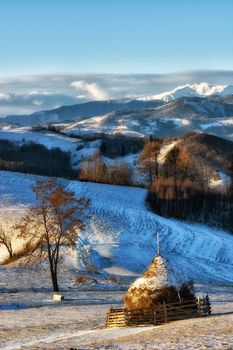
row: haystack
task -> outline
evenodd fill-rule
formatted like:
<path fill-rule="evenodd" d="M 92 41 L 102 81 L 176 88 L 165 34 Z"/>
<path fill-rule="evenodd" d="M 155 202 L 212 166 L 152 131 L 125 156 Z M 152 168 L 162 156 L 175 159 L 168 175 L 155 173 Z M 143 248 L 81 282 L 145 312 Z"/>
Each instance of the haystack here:
<path fill-rule="evenodd" d="M 182 278 L 180 273 L 172 267 L 168 260 L 164 258 L 159 254 L 152 260 L 150 265 L 142 275 L 131 284 L 124 298 L 124 302 L 127 309 L 129 310 L 141 308 L 149 308 L 164 302 L 169 303 L 193 299 L 195 298 L 192 283 L 186 279 Z"/>

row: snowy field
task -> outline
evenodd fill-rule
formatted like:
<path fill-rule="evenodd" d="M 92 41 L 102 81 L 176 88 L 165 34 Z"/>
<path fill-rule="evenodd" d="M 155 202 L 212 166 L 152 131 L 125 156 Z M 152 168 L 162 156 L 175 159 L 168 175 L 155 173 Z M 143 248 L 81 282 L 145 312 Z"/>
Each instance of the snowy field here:
<path fill-rule="evenodd" d="M 27 128 L 16 128 L 12 129 L 6 128 L 2 128 L 4 129 L 0 129 L 0 139 L 9 140 L 13 142 L 23 143 L 28 142 L 34 142 L 45 146 L 50 149 L 54 147 L 57 147 L 65 151 L 74 151 L 77 146 L 78 139 L 73 138 L 55 133 L 47 131 L 32 131 Z"/>
<path fill-rule="evenodd" d="M 225 232 L 202 225 L 184 223 L 174 220 L 163 218 L 154 214 L 147 209 L 145 202 L 146 190 L 137 188 L 61 180 L 66 188 L 75 192 L 77 196 L 84 196 L 90 198 L 91 204 L 92 217 L 81 236 L 85 245 L 90 247 L 91 259 L 99 272 L 112 275 L 134 276 L 141 272 L 150 262 L 156 251 L 156 233 L 159 232 L 161 249 L 163 254 L 186 275 L 200 282 L 210 282 L 233 283 L 233 275 L 232 271 L 233 261 L 232 247 L 233 243 L 233 236 Z M 35 183 L 36 176 L 10 172 L 0 171 L 0 196 L 8 196 L 8 201 L 12 201 L 12 209 L 17 210 L 18 206 L 26 206 L 34 203 L 34 197 L 30 187 Z M 73 254 L 70 263 L 75 267 Z"/>
<path fill-rule="evenodd" d="M 49 301 L 51 294 L 41 293 L 10 294 L 11 303 L 20 303 L 22 300 L 26 302 L 24 308 L 1 310 L 0 327 L 0 349 L 5 350 L 28 349 L 32 350 L 41 349 L 51 349 L 55 350 L 70 349 L 117 349 L 140 350 L 144 349 L 165 350 L 173 349 L 178 350 L 198 350 L 202 349 L 229 350 L 233 349 L 233 287 L 200 284 L 196 286 L 197 295 L 208 289 L 212 303 L 212 316 L 208 317 L 172 322 L 165 325 L 157 326 L 118 328 L 105 329 L 104 325 L 106 313 L 110 306 L 120 306 L 123 291 L 106 292 L 91 291 L 85 292 L 78 290 L 68 293 L 64 293 L 66 300 L 59 304 Z M 34 300 L 42 300 L 46 299 L 47 305 L 39 307 Z"/>
<path fill-rule="evenodd" d="M 233 236 L 225 232 L 209 228 L 203 225 L 194 225 L 160 217 L 150 212 L 145 203 L 146 189 L 134 188 L 61 180 L 66 188 L 72 190 L 79 196 L 85 196 L 91 199 L 92 216 L 81 236 L 84 243 L 90 250 L 90 258 L 99 273 L 89 276 L 88 284 L 77 283 L 78 266 L 77 251 L 66 254 L 60 273 L 60 284 L 66 300 L 60 304 L 52 302 L 51 285 L 46 267 L 40 269 L 24 268 L 16 265 L 10 267 L 0 266 L 0 349 L 68 349 L 72 348 L 83 349 L 213 349 L 232 349 L 233 335 Z M 104 329 L 105 315 L 110 306 L 121 306 L 123 295 L 130 281 L 140 274 L 148 266 L 156 251 L 156 234 L 158 230 L 160 234 L 161 253 L 170 260 L 171 264 L 183 274 L 194 279 L 197 294 L 201 295 L 208 291 L 213 302 L 213 317 L 175 322 L 157 327 L 141 327 L 121 329 Z M 26 207 L 35 202 L 31 188 L 38 176 L 0 171 L 0 196 L 7 199 L 7 206 L 2 208 L 1 223 L 3 223 L 7 212 L 14 220 L 18 209 L 24 211 Z M 7 253 L 1 248 L 0 255 L 2 256 Z M 84 270 L 80 274 L 87 274 Z M 113 276 L 116 280 L 110 281 Z"/>

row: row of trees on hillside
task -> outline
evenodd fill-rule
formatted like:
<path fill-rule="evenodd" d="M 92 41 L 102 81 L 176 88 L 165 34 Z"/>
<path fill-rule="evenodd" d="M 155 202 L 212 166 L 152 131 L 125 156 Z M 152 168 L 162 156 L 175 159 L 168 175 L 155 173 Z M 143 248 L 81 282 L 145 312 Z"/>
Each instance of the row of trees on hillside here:
<path fill-rule="evenodd" d="M 202 222 L 217 226 L 232 231 L 233 223 L 233 160 L 231 156 L 230 164 L 231 182 L 230 191 L 227 192 L 214 190 L 210 188 L 210 180 L 213 175 L 212 169 L 205 162 L 200 159 L 197 165 L 191 154 L 181 149 L 177 146 L 173 147 L 162 164 L 159 164 L 158 159 L 160 152 L 161 144 L 157 141 L 153 141 L 146 144 L 140 157 L 140 163 L 141 169 L 146 175 L 149 182 L 149 190 L 147 199 L 153 211 L 161 215 L 181 219 Z"/>
<path fill-rule="evenodd" d="M 159 165 L 159 158 L 162 145 L 160 141 L 153 141 L 145 144 L 144 148 L 140 156 L 139 161 L 139 167 L 141 171 L 146 177 L 149 184 L 150 185 L 159 178 L 167 178 L 172 177 L 175 181 L 188 179 L 198 184 L 202 187 L 208 187 L 210 179 L 213 174 L 211 169 L 208 165 L 204 160 L 200 159 L 197 165 L 195 158 L 189 153 L 185 150 L 181 149 L 177 146 L 174 146 L 168 153 Z"/>
<path fill-rule="evenodd" d="M 113 166 L 108 166 L 102 161 L 102 157 L 100 152 L 96 152 L 92 157 L 87 157 L 82 161 L 81 168 L 79 172 L 79 179 L 83 181 L 88 181 L 102 183 L 122 185 L 131 185 L 131 169 L 126 162 L 120 163 L 119 164 L 116 160 Z"/>
<path fill-rule="evenodd" d="M 193 182 L 187 179 L 183 181 L 175 181 L 174 178 L 160 178 L 155 182 L 154 182 L 148 192 L 147 199 L 153 211 L 162 216 L 172 217 L 183 220 L 188 220 L 194 222 L 199 222 L 208 224 L 228 230 L 232 232 L 233 222 L 233 206 L 232 197 L 224 192 L 207 190 L 204 191 Z"/>
<path fill-rule="evenodd" d="M 7 140 L 0 140 L 0 169 L 3 170 L 16 171 L 20 172 L 31 173 L 41 175 L 54 176 L 71 177 L 73 176 L 73 172 L 71 168 L 70 157 L 70 153 L 63 151 L 59 148 L 55 148 L 49 149 L 43 145 L 32 142 L 27 143 L 20 145 Z"/>

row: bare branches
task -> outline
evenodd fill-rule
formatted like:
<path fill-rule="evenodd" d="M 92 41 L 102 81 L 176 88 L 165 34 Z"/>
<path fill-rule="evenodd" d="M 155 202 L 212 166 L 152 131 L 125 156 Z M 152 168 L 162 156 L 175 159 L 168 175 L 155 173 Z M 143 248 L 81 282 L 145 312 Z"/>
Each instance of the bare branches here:
<path fill-rule="evenodd" d="M 6 246 L 4 247 L 6 248 L 8 252 L 10 257 L 12 258 L 13 257 L 13 253 L 12 244 L 11 238 L 8 232 L 5 231 L 2 227 L 1 225 L 0 228 L 0 245 Z"/>
<path fill-rule="evenodd" d="M 28 256 L 29 262 L 34 255 L 39 259 L 47 259 L 49 263 L 53 287 L 55 291 L 59 291 L 57 275 L 58 266 L 60 259 L 60 250 L 61 246 L 75 247 L 78 237 L 78 231 L 84 228 L 84 221 L 87 216 L 87 209 L 89 205 L 89 200 L 83 198 L 77 199 L 73 192 L 65 190 L 54 178 L 48 181 L 38 181 L 33 188 L 37 200 L 37 204 L 29 209 L 28 213 L 23 217 L 20 223 L 16 227 L 19 233 L 18 237 L 26 239 L 30 241 L 33 247 Z"/>

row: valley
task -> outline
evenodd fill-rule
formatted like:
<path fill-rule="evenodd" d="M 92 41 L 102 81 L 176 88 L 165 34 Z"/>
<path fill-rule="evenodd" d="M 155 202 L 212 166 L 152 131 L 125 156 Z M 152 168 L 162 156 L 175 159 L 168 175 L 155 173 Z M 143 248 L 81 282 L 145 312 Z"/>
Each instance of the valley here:
<path fill-rule="evenodd" d="M 233 239 L 230 227 L 232 204 L 230 195 L 232 180 L 231 159 L 233 152 L 233 105 L 229 96 L 219 88 L 212 89 L 217 95 L 212 95 L 202 86 L 204 94 L 188 92 L 183 95 L 183 90 L 154 98 L 116 102 L 91 102 L 87 104 L 61 107 L 53 111 L 45 111 L 26 116 L 12 116 L 1 120 L 0 139 L 1 151 L 0 190 L 0 213 L 1 227 L 8 233 L 13 253 L 11 259 L 4 243 L 0 245 L 0 312 L 4 318 L 0 323 L 0 342 L 2 350 L 33 349 L 140 349 L 151 349 L 154 345 L 159 350 L 171 348 L 176 344 L 181 349 L 200 349 L 201 345 L 218 349 L 229 349 L 232 343 L 233 285 L 233 257 L 232 253 Z M 187 280 L 193 280 L 196 296 L 201 296 L 208 292 L 211 298 L 213 315 L 206 320 L 191 319 L 156 327 L 152 326 L 119 329 L 105 329 L 105 317 L 109 307 L 123 307 L 123 297 L 130 283 L 145 270 L 157 253 L 159 236 L 160 254 Z M 37 261 L 24 265 L 27 254 L 27 241 L 18 236 L 15 226 L 31 207 L 37 203 L 32 187 L 38 180 L 47 181 L 49 176 L 55 176 L 64 190 L 73 192 L 76 198 L 84 197 L 90 200 L 89 216 L 85 218 L 85 230 L 78 230 L 74 248 L 62 246 L 58 274 L 60 291 L 65 298 L 60 302 L 54 302 L 48 261 Z M 186 335 L 182 331 L 184 325 L 190 330 Z M 193 211 L 189 209 L 190 203 L 194 204 Z M 202 199 L 203 206 L 198 207 Z"/>

